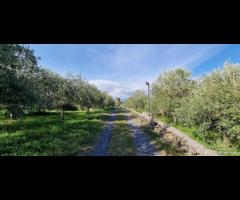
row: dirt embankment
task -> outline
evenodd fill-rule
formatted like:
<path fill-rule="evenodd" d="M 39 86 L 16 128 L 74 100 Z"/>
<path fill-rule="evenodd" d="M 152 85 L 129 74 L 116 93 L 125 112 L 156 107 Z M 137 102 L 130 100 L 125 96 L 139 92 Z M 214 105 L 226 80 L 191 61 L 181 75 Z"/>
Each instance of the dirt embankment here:
<path fill-rule="evenodd" d="M 165 143 L 170 144 L 176 148 L 182 151 L 187 155 L 191 155 L 196 156 L 196 155 L 201 156 L 218 156 L 218 154 L 217 153 L 213 151 L 208 149 L 191 138 L 187 135 L 182 132 L 159 121 L 155 120 L 154 119 L 150 114 L 146 113 L 139 113 L 132 109 L 126 108 L 130 111 L 134 113 L 140 117 L 141 121 L 142 124 L 146 125 L 153 130 L 158 133 L 161 138 Z"/>

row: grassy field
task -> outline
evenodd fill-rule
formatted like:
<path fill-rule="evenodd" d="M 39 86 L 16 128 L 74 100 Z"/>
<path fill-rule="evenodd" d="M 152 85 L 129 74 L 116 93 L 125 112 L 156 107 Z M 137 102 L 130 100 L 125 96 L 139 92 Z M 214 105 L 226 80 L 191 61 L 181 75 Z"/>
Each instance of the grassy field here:
<path fill-rule="evenodd" d="M 42 156 L 65 155 L 75 155 L 89 149 L 102 129 L 105 125 L 105 121 L 108 117 L 107 112 L 99 111 L 101 112 L 93 111 L 88 114 L 83 111 L 72 111 L 66 112 L 65 121 L 64 123 L 59 121 L 59 115 L 57 112 L 53 112 L 42 115 L 27 115 L 24 120 L 11 120 L 5 119 L 2 110 L 0 113 L 0 155 L 8 155 L 31 156 Z"/>
<path fill-rule="evenodd" d="M 123 112 L 121 112 L 117 114 L 117 118 L 114 122 L 112 137 L 109 148 L 109 155 L 116 156 L 131 156 L 135 155 L 135 153 L 133 141 L 133 137 L 131 136 L 131 132 L 128 124 L 127 121 L 126 117 Z"/>

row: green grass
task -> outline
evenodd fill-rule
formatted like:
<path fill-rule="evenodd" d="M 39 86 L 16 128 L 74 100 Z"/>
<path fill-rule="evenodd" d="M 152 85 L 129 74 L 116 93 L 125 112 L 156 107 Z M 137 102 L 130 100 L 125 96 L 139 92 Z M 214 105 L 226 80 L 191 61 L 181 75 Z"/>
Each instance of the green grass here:
<path fill-rule="evenodd" d="M 116 156 L 131 156 L 135 155 L 135 154 L 134 146 L 133 141 L 134 143 L 129 126 L 127 123 L 126 115 L 125 117 L 120 111 L 117 115 L 117 119 L 114 121 L 114 125 L 113 129 L 112 136 L 109 147 L 109 155 Z"/>
<path fill-rule="evenodd" d="M 88 114 L 82 111 L 72 111 L 66 112 L 64 123 L 59 121 L 59 114 L 56 112 L 52 112 L 45 115 L 27 115 L 24 120 L 6 120 L 2 110 L 0 113 L 0 155 L 8 155 L 31 156 L 42 156 L 65 155 L 75 155 L 91 147 L 99 133 L 100 133 L 105 124 L 104 121 L 108 118 L 108 114 L 101 111 L 100 112 L 94 111 Z"/>

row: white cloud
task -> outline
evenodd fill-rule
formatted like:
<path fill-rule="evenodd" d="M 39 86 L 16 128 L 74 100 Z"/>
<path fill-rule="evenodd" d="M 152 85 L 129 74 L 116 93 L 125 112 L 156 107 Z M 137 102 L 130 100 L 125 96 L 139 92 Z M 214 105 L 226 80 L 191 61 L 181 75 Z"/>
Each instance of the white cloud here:
<path fill-rule="evenodd" d="M 99 89 L 105 92 L 114 97 L 119 97 L 123 99 L 127 98 L 129 96 L 136 90 L 142 90 L 146 91 L 146 86 L 143 84 L 146 82 L 140 81 L 122 82 L 113 81 L 109 80 L 90 80 L 89 83 L 96 85 Z"/>

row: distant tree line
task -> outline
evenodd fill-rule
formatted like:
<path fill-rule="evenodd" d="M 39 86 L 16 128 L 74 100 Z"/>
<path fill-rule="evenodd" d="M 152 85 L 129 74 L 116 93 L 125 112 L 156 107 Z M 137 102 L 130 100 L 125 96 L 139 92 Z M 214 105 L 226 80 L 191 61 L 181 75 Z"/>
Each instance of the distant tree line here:
<path fill-rule="evenodd" d="M 207 141 L 213 141 L 227 139 L 230 143 L 239 144 L 240 140 L 240 64 L 224 63 L 223 67 L 217 69 L 210 73 L 204 75 L 197 79 L 193 79 L 190 72 L 185 69 L 180 68 L 160 74 L 159 78 L 152 84 L 152 93 L 151 97 L 152 107 L 152 112 L 157 116 L 164 116 L 174 123 L 176 123 L 191 127 L 198 127 L 198 131 L 194 134 L 199 137 Z M 125 105 L 135 109 L 146 110 L 147 101 L 146 100 L 147 96 L 142 92 L 136 92 L 126 100 Z"/>
<path fill-rule="evenodd" d="M 95 87 L 96 86 L 90 84 L 79 75 L 77 76 L 70 74 L 64 77 L 60 76 L 60 75 L 45 68 L 38 66 L 38 59 L 34 54 L 33 50 L 28 47 L 28 46 L 16 44 L 0 44 L 0 107 L 6 109 L 6 115 L 10 118 L 18 118 L 22 116 L 27 112 L 43 112 L 47 109 L 60 109 L 60 119 L 64 121 L 64 109 L 74 110 L 78 106 L 82 109 L 89 111 L 90 108 L 96 108 L 98 109 L 106 107 L 113 107 L 115 102 L 113 98 Z"/>
<path fill-rule="evenodd" d="M 141 112 L 146 110 L 147 108 L 147 97 L 144 91 L 140 90 L 136 90 L 133 94 L 133 95 L 126 99 L 124 103 L 124 105 L 130 108 L 132 108 L 136 110 L 137 111 Z"/>

